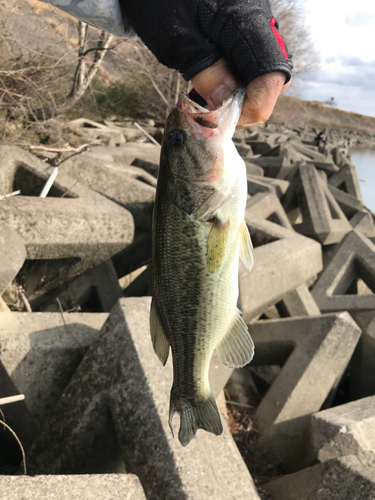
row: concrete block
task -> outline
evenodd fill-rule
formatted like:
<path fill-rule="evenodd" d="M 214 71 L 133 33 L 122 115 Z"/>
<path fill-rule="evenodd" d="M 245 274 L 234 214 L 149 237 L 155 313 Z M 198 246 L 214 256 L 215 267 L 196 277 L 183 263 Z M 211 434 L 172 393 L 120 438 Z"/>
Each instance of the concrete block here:
<path fill-rule="evenodd" d="M 361 452 L 375 452 L 375 396 L 369 397 L 331 408 L 315 413 L 311 418 L 311 431 L 314 453 L 314 458 L 322 462 L 330 459 L 348 455 L 357 455 Z"/>
<path fill-rule="evenodd" d="M 303 160 L 308 160 L 309 158 L 301 153 L 297 152 L 295 148 L 290 144 L 279 144 L 271 149 L 267 154 L 267 156 L 278 156 L 283 157 L 288 159 L 291 164 Z"/>
<path fill-rule="evenodd" d="M 132 474 L 101 474 L 93 475 L 87 474 L 85 475 L 41 475 L 32 477 L 28 476 L 0 476 L 0 500 L 49 500 L 53 499 L 64 500 L 70 500 L 74 499 L 85 500 L 147 500 L 138 478 Z"/>
<path fill-rule="evenodd" d="M 289 469 L 300 468 L 302 458 L 308 442 L 308 428 L 310 414 L 319 410 L 338 379 L 343 373 L 351 358 L 360 336 L 361 331 L 349 314 L 345 313 L 325 315 L 306 318 L 287 319 L 264 321 L 251 325 L 250 331 L 255 345 L 255 354 L 252 365 L 282 365 L 281 372 L 266 394 L 257 408 L 256 415 L 261 434 L 260 443 L 268 449 L 287 457 Z"/>
<path fill-rule="evenodd" d="M 302 217 L 302 222 L 296 223 L 293 226 L 296 231 L 316 240 L 325 245 L 339 242 L 351 230 L 351 226 L 324 182 L 313 165 L 302 165 L 296 171 L 292 182 L 282 201 L 284 208 L 287 213 L 294 209 L 298 206 Z"/>
<path fill-rule="evenodd" d="M 356 355 L 351 372 L 350 383 L 350 394 L 352 399 L 357 399 L 375 395 L 375 365 L 374 361 L 375 357 L 375 309 L 361 313 L 354 314 L 354 318 L 357 323 L 362 329 L 362 334 L 356 351 Z"/>
<path fill-rule="evenodd" d="M 87 271 L 78 277 L 56 289 L 49 292 L 31 302 L 32 311 L 55 312 L 65 311 L 90 312 L 109 312 L 119 299 L 123 297 L 123 293 L 118 281 L 117 273 L 111 260 L 109 260 Z"/>
<path fill-rule="evenodd" d="M 250 273 L 240 261 L 239 268 L 239 306 L 245 319 L 249 321 L 266 310 L 270 306 L 280 301 L 285 294 L 292 291 L 297 287 L 313 277 L 321 271 L 322 265 L 321 247 L 319 243 L 271 222 L 258 219 L 247 211 L 245 219 L 251 234 L 254 247 L 254 265 Z"/>
<path fill-rule="evenodd" d="M 74 156 L 63 163 L 64 172 L 71 177 L 127 209 L 133 215 L 135 226 L 147 230 L 151 230 L 152 222 L 152 213 L 156 190 L 156 178 L 139 167 L 122 164 L 117 164 L 92 157 L 92 153 L 86 156 L 84 152 L 82 155 Z"/>
<path fill-rule="evenodd" d="M 331 158 L 319 152 L 318 151 L 316 147 L 310 147 L 306 145 L 302 145 L 302 144 L 294 140 L 291 144 L 296 151 L 302 154 L 312 160 L 315 161 L 323 162 L 327 162 L 327 158 Z"/>
<path fill-rule="evenodd" d="M 254 155 L 268 155 L 272 148 L 272 147 L 269 142 L 269 141 L 256 140 L 252 140 L 250 137 L 249 139 L 245 139 L 246 144 L 250 146 L 252 150 Z"/>
<path fill-rule="evenodd" d="M 104 408 L 110 409 L 126 470 L 139 476 L 147 498 L 165 500 L 207 498 L 234 500 L 240 498 L 259 499 L 255 486 L 225 423 L 223 435 L 217 436 L 199 430 L 197 437 L 184 449 L 177 440 L 172 438 L 168 424 L 169 393 L 172 382 L 172 366 L 170 360 L 164 368 L 153 351 L 150 339 L 149 324 L 150 298 L 130 298 L 119 301 L 102 330 L 99 339 L 87 353 L 55 409 L 54 416 L 34 445 L 29 455 L 29 468 L 31 472 L 60 473 L 76 471 L 82 467 L 100 429 Z"/>
<path fill-rule="evenodd" d="M 29 411 L 23 400 L 14 403 L 0 406 L 0 420 L 4 420 L 7 424 L 17 435 L 25 451 L 29 450 L 37 435 L 37 426 Z M 9 430 L 2 426 L 0 421 L 1 428 L 0 437 L 0 461 L 2 473 L 5 471 L 10 474 L 16 473 L 22 460 L 22 456 L 20 448 L 14 436 Z M 0 398 L 12 396 L 23 393 L 16 387 L 0 360 Z M 1 320 L 5 317 L 8 313 L 1 313 Z"/>
<path fill-rule="evenodd" d="M 273 191 L 279 199 L 285 194 L 289 186 L 289 182 L 285 180 L 279 179 L 274 179 L 265 177 L 259 178 L 259 176 L 247 175 L 248 190 L 248 194 L 253 195 L 259 192 L 266 192 Z"/>
<path fill-rule="evenodd" d="M 75 277 L 90 268 L 100 264 L 124 248 L 133 240 L 134 224 L 131 214 L 123 208 L 66 175 L 62 167 L 47 199 L 38 197 L 49 175 L 50 167 L 22 149 L 12 146 L 0 146 L 0 193 L 7 193 L 19 188 L 22 195 L 0 205 L 0 221 L 6 221 L 24 241 L 27 253 L 27 260 L 21 272 L 27 297 L 31 300 Z"/>
<path fill-rule="evenodd" d="M 284 169 L 291 168 L 292 164 L 289 159 L 285 157 L 275 156 L 263 156 L 258 158 L 252 158 L 251 162 L 258 166 L 262 167 L 264 171 L 265 176 L 269 177 L 276 178 L 281 169 L 286 170 Z"/>
<path fill-rule="evenodd" d="M 330 153 L 332 157 L 334 162 L 337 166 L 341 168 L 342 167 L 349 163 L 349 160 L 348 155 L 345 154 L 343 148 L 339 146 L 336 146 L 330 150 Z"/>
<path fill-rule="evenodd" d="M 5 222 L 0 222 L 0 297 L 1 297 L 8 285 L 15 277 L 21 268 L 26 258 L 26 250 L 23 241 L 13 229 Z"/>
<path fill-rule="evenodd" d="M 333 186 L 328 185 L 329 190 L 345 215 L 349 218 L 353 217 L 356 213 L 356 212 L 364 210 L 364 205 L 362 201 L 355 197 Z"/>
<path fill-rule="evenodd" d="M 133 163 L 130 164 L 143 169 L 147 172 L 157 178 L 159 173 L 159 165 L 139 158 L 135 158 L 132 162 Z"/>
<path fill-rule="evenodd" d="M 294 290 L 286 294 L 277 305 L 277 308 L 281 316 L 288 316 L 292 317 L 299 316 L 316 316 L 320 314 L 320 310 L 308 288 L 305 282 Z"/>
<path fill-rule="evenodd" d="M 133 271 L 151 262 L 152 246 L 151 242 L 152 240 L 150 232 L 146 231 L 138 230 L 135 233 L 133 242 L 127 247 L 112 257 L 112 261 L 116 270 L 118 277 L 120 278 L 127 275 Z"/>
<path fill-rule="evenodd" d="M 273 192 L 269 191 L 267 192 L 261 192 L 254 195 L 247 203 L 246 210 L 256 217 L 268 220 L 291 230 L 293 229 L 286 214 L 278 198 Z"/>
<path fill-rule="evenodd" d="M 350 219 L 350 223 L 353 228 L 358 232 L 369 238 L 375 238 L 375 231 L 374 220 L 371 214 L 368 212 L 359 211 Z"/>
<path fill-rule="evenodd" d="M 68 122 L 67 126 L 77 134 L 91 139 L 91 140 L 99 138 L 109 143 L 110 145 L 117 146 L 126 142 L 126 140 L 122 132 L 124 130 L 115 126 L 116 125 L 107 121 L 108 125 L 103 124 L 95 121 L 83 118 L 79 118 Z M 138 130 L 138 139 L 141 133 Z"/>
<path fill-rule="evenodd" d="M 375 246 L 370 240 L 359 233 L 353 230 L 346 236 L 337 248 L 333 257 L 328 265 L 324 270 L 315 284 L 312 290 L 312 294 L 322 312 L 326 312 L 346 310 L 352 313 L 373 309 L 375 308 L 375 297 L 373 293 L 368 295 L 356 295 L 357 291 L 357 282 L 360 277 L 372 291 L 375 291 Z"/>
<path fill-rule="evenodd" d="M 252 148 L 245 144 L 237 144 L 239 143 L 235 144 L 237 150 L 240 156 L 244 159 L 248 159 L 253 157 L 253 153 Z"/>
<path fill-rule="evenodd" d="M 261 167 L 256 165 L 250 161 L 246 160 L 245 159 L 245 163 L 247 175 L 254 175 L 262 177 L 264 176 L 264 171 Z"/>
<path fill-rule="evenodd" d="M 88 153 L 84 153 L 88 156 L 113 162 L 120 165 L 130 165 L 136 157 L 137 158 L 157 164 L 159 164 L 160 156 L 160 147 L 150 143 L 133 143 L 130 142 L 123 144 L 119 147 L 104 147 L 99 146 L 91 149 Z"/>
<path fill-rule="evenodd" d="M 285 475 L 266 484 L 262 484 L 262 489 L 266 490 L 272 497 L 273 500 L 363 500 L 375 498 L 375 460 L 373 454 L 369 453 L 358 456 L 348 456 L 330 460 L 324 463 L 318 464 L 293 474 Z"/>
<path fill-rule="evenodd" d="M 129 284 L 124 290 L 123 295 L 126 297 L 133 297 L 152 296 L 153 292 L 152 267 L 150 263 L 146 269 Z"/>
<path fill-rule="evenodd" d="M 60 313 L 12 313 L 1 313 L 0 324 L 0 365 L 4 366 L 6 372 L 19 392 L 25 394 L 24 404 L 34 421 L 36 427 L 40 430 L 51 415 L 54 407 L 89 347 L 98 336 L 99 331 L 108 315 L 104 313 L 89 314 L 85 313 L 65 313 L 63 318 Z"/>
<path fill-rule="evenodd" d="M 325 162 L 319 161 L 311 161 L 307 160 L 305 164 L 312 165 L 318 170 L 318 171 L 323 173 L 323 172 L 329 177 L 333 174 L 339 171 L 338 167 L 332 163 Z"/>
<path fill-rule="evenodd" d="M 362 202 L 362 195 L 356 170 L 355 166 L 347 163 L 342 166 L 338 172 L 334 174 L 329 178 L 328 183 L 332 186 L 337 188 L 353 196 Z"/>

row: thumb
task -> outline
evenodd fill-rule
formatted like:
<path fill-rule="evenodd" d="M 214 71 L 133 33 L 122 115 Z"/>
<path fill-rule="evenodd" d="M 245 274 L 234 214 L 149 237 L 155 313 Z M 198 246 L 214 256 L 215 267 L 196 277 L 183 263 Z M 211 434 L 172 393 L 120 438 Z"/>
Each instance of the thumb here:
<path fill-rule="evenodd" d="M 239 126 L 258 125 L 268 120 L 273 110 L 279 95 L 289 87 L 290 82 L 284 85 L 285 78 L 285 74 L 280 72 L 273 72 L 261 76 L 248 84 L 246 91 L 246 95 L 242 112 L 238 125 Z"/>
<path fill-rule="evenodd" d="M 237 84 L 237 82 L 230 68 L 228 61 L 223 58 L 202 71 L 192 78 L 192 84 L 195 89 L 206 101 L 210 109 L 218 109 L 226 99 L 231 95 Z"/>

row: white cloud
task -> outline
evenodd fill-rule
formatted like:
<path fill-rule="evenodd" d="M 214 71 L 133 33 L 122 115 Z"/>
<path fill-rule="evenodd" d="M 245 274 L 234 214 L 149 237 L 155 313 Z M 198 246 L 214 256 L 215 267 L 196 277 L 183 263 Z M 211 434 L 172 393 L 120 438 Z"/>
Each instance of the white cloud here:
<path fill-rule="evenodd" d="M 322 62 L 320 71 L 302 76 L 299 94 L 303 99 L 325 101 L 334 96 L 339 108 L 368 115 L 375 116 L 375 42 L 374 38 L 375 16 L 375 0 L 317 0 L 306 0 L 305 5 L 308 14 L 306 21 L 311 27 L 315 45 L 321 55 Z"/>
<path fill-rule="evenodd" d="M 361 12 L 355 11 L 346 16 L 345 20 L 345 24 L 349 25 L 350 26 L 361 27 L 375 25 L 375 13 L 367 12 Z"/>

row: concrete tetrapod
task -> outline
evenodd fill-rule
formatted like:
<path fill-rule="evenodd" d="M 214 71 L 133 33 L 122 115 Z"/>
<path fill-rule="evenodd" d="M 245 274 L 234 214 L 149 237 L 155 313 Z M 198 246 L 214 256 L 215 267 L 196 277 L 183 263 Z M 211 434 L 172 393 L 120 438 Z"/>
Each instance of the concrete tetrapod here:
<path fill-rule="evenodd" d="M 266 219 L 282 226 L 288 229 L 292 229 L 291 224 L 278 198 L 273 192 L 269 191 L 270 192 L 260 192 L 251 197 L 246 206 L 246 210 L 250 212 L 253 216 Z"/>
<path fill-rule="evenodd" d="M 320 464 L 315 465 L 298 472 L 281 477 L 266 484 L 262 484 L 262 488 L 271 494 L 273 500 L 369 500 L 375 498 L 375 461 L 373 453 L 362 454 L 356 456 L 352 455 L 344 457 L 332 459 Z"/>
<path fill-rule="evenodd" d="M 117 165 L 111 162 L 106 162 L 98 158 L 93 157 L 94 151 L 90 156 L 82 155 L 77 156 L 64 162 L 64 172 L 73 178 L 86 185 L 91 189 L 103 195 L 127 209 L 133 216 L 136 227 L 146 230 L 151 230 L 152 215 L 153 205 L 154 205 L 156 180 L 152 175 L 137 167 L 128 165 Z"/>
<path fill-rule="evenodd" d="M 350 224 L 323 180 L 313 165 L 302 165 L 297 168 L 293 179 L 282 201 L 285 211 L 288 213 L 299 206 L 302 218 L 302 222 L 295 223 L 293 226 L 296 231 L 318 241 L 324 245 L 340 242 L 343 237 L 352 229 Z"/>
<path fill-rule="evenodd" d="M 0 500 L 50 500 L 53 498 L 60 500 L 70 500 L 74 499 L 85 500 L 147 500 L 138 478 L 131 474 L 107 474 L 87 475 L 55 475 L 28 477 L 30 476 L 0 476 Z"/>
<path fill-rule="evenodd" d="M 0 298 L 7 287 L 15 277 L 22 266 L 26 257 L 26 250 L 23 241 L 13 229 L 8 224 L 0 222 Z"/>
<path fill-rule="evenodd" d="M 0 146 L 0 194 L 6 194 L 14 190 L 21 189 L 21 195 L 0 205 L 0 221 L 6 221 L 24 241 L 27 253 L 27 259 L 23 271 L 25 281 L 24 285 L 28 299 L 32 300 L 89 269 L 105 261 L 131 243 L 134 233 L 134 222 L 130 212 L 66 175 L 62 166 L 56 180 L 47 198 L 40 198 L 39 195 L 49 175 L 51 167 L 20 148 L 12 146 Z"/>
<path fill-rule="evenodd" d="M 303 283 L 294 290 L 286 294 L 282 299 L 277 305 L 277 309 L 281 314 L 281 316 L 316 316 L 320 314 L 320 310 L 319 309 L 306 284 L 307 283 Z"/>
<path fill-rule="evenodd" d="M 239 306 L 245 320 L 249 321 L 266 310 L 271 305 L 279 302 L 286 293 L 293 291 L 297 287 L 317 275 L 322 268 L 321 244 L 274 223 L 254 217 L 250 212 L 246 211 L 245 220 L 249 228 L 254 247 L 254 265 L 250 273 L 240 261 L 239 270 Z"/>
<path fill-rule="evenodd" d="M 45 312 L 59 312 L 62 307 L 62 311 L 75 310 L 79 306 L 81 311 L 90 312 L 109 312 L 115 304 L 119 298 L 123 297 L 122 289 L 119 284 L 117 274 L 110 258 L 109 260 L 85 272 L 76 278 L 34 300 L 31 305 L 33 310 L 41 310 Z"/>
<path fill-rule="evenodd" d="M 311 431 L 314 453 L 314 458 L 322 462 L 337 457 L 349 455 L 357 455 L 363 452 L 375 452 L 375 396 L 372 396 L 331 408 L 315 413 L 311 418 Z"/>
<path fill-rule="evenodd" d="M 312 290 L 312 294 L 322 312 L 326 312 L 346 310 L 352 313 L 373 309 L 375 308 L 375 297 L 373 293 L 369 295 L 356 295 L 357 289 L 357 280 L 362 279 L 371 290 L 375 292 L 375 245 L 367 238 L 353 229 L 343 240 L 335 251 L 335 254 L 316 282 Z"/>
<path fill-rule="evenodd" d="M 328 180 L 329 185 L 336 187 L 355 197 L 362 202 L 362 195 L 359 183 L 357 174 L 356 169 L 353 165 L 347 163 L 342 166 L 338 172 L 333 174 Z"/>
<path fill-rule="evenodd" d="M 46 421 L 50 418 L 54 408 L 65 388 L 93 341 L 97 339 L 99 331 L 109 314 L 104 313 L 66 313 L 63 318 L 60 313 L 40 313 L 14 312 L 0 314 L 0 361 L 19 392 L 25 395 L 25 404 L 37 427 L 41 430 Z"/>
<path fill-rule="evenodd" d="M 365 236 L 369 238 L 375 238 L 375 230 L 374 221 L 372 215 L 368 212 L 363 212 L 359 211 L 350 219 L 350 223 L 352 227 Z"/>
<path fill-rule="evenodd" d="M 257 408 L 256 415 L 261 432 L 260 442 L 267 448 L 288 458 L 288 466 L 292 471 L 303 465 L 302 456 L 308 440 L 307 429 L 311 413 L 318 411 L 338 379 L 343 373 L 353 353 L 362 332 L 347 312 L 339 314 L 330 314 L 313 317 L 264 321 L 251 325 L 250 332 L 255 344 L 255 355 L 252 362 L 253 366 L 270 365 L 282 365 L 281 372 L 264 397 Z"/>
<path fill-rule="evenodd" d="M 34 445 L 28 458 L 29 470 L 33 473 L 55 473 L 78 472 L 86 462 L 96 436 L 100 434 L 104 413 L 110 412 L 127 472 L 136 474 L 140 479 L 147 498 L 165 500 L 207 498 L 234 500 L 240 498 L 259 499 L 255 486 L 225 423 L 223 435 L 215 436 L 203 431 L 198 431 L 197 437 L 184 449 L 177 440 L 172 438 L 168 424 L 169 395 L 172 382 L 172 368 L 170 360 L 164 368 L 153 351 L 149 328 L 150 298 L 130 298 L 120 300 L 111 313 L 101 332 L 98 340 L 90 349 L 71 380 L 56 408 L 52 419 Z"/>
<path fill-rule="evenodd" d="M 362 334 L 356 351 L 355 358 L 351 372 L 350 383 L 350 391 L 351 399 L 357 399 L 375 395 L 375 365 L 374 361 L 375 357 L 375 309 L 361 313 L 355 314 L 354 318 L 357 323 L 362 329 Z"/>

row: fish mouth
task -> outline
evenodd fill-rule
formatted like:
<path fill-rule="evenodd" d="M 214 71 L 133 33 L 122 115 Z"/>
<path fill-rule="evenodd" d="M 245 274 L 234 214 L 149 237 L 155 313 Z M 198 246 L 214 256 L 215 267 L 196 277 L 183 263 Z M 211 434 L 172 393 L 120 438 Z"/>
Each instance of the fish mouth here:
<path fill-rule="evenodd" d="M 242 108 L 243 101 L 245 94 L 245 89 L 242 87 L 238 87 L 223 104 L 221 107 L 215 110 L 210 110 L 200 105 L 194 101 L 184 92 L 180 92 L 177 108 L 185 117 L 189 126 L 191 132 L 195 138 L 206 139 L 220 135 L 225 130 L 230 129 L 232 135 L 237 124 Z"/>

